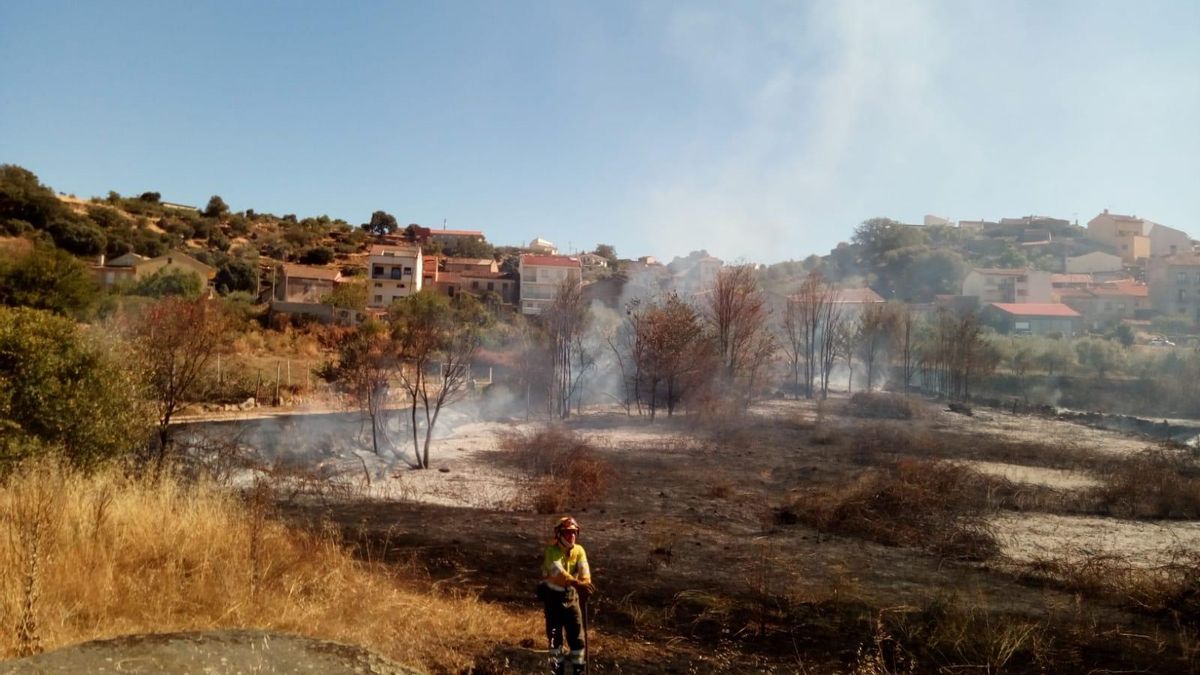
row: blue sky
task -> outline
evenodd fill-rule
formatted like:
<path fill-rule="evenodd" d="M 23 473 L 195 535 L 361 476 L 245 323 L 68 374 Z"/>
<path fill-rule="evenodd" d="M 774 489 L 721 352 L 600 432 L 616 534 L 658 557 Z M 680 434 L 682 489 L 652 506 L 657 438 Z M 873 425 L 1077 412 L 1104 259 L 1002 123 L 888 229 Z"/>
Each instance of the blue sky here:
<path fill-rule="evenodd" d="M 826 252 L 867 217 L 886 216 L 917 223 L 928 212 L 966 220 L 1038 213 L 1085 221 L 1105 207 L 1200 233 L 1200 2 L 839 1 L 835 2 L 357 2 L 353 3 L 131 2 L 92 3 L 7 0 L 0 4 L 0 162 L 21 164 L 57 190 L 84 196 L 157 190 L 168 200 L 198 204 L 219 193 L 234 209 L 340 217 L 357 225 L 382 208 L 406 223 L 484 230 L 494 243 L 513 244 L 539 236 L 582 251 L 609 242 L 623 255 L 677 256 L 702 247 L 723 258 L 771 262 Z"/>

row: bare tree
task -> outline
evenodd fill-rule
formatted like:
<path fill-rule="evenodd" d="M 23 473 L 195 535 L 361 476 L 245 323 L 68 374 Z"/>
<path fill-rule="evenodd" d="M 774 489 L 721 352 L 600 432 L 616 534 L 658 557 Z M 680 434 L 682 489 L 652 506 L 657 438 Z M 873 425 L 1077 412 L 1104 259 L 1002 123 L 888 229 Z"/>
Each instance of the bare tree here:
<path fill-rule="evenodd" d="M 391 309 L 392 335 L 400 361 L 399 378 L 408 395 L 410 403 L 410 429 L 413 441 L 416 468 L 429 469 L 429 454 L 435 426 L 444 407 L 460 399 L 466 391 L 471 377 L 471 364 L 480 344 L 487 315 L 474 297 L 468 294 L 461 294 L 452 301 L 432 291 L 423 291 L 395 303 Z M 423 439 L 420 432 L 422 420 L 424 430 Z"/>
<path fill-rule="evenodd" d="M 894 323 L 892 334 L 895 344 L 895 349 L 900 362 L 905 392 L 909 390 L 916 365 L 915 359 L 917 318 L 911 307 L 906 304 L 901 304 L 893 311 Z"/>
<path fill-rule="evenodd" d="M 822 370 L 820 358 L 821 337 L 834 310 L 835 293 L 819 272 L 814 271 L 807 276 L 796 294 L 789 298 L 784 318 L 784 329 L 786 340 L 785 353 L 794 372 L 798 376 L 803 365 L 805 398 L 812 398 L 814 383 Z"/>
<path fill-rule="evenodd" d="M 215 357 L 228 343 L 228 321 L 220 306 L 205 299 L 188 299 L 168 297 L 154 304 L 133 320 L 130 330 L 130 336 L 146 374 L 150 391 L 157 409 L 157 443 L 151 458 L 159 469 L 169 453 L 171 444 L 169 427 L 175 414 L 187 404 L 196 392 L 209 365 Z"/>
<path fill-rule="evenodd" d="M 769 329 L 770 312 L 764 295 L 759 287 L 751 265 L 737 265 L 721 269 L 712 288 L 706 296 L 706 319 L 709 325 L 723 381 L 747 406 L 753 394 L 752 387 L 756 365 L 755 361 L 773 353 L 776 348 L 774 338 Z"/>
<path fill-rule="evenodd" d="M 846 341 L 843 337 L 845 326 L 840 303 L 835 302 L 835 296 L 831 294 L 830 300 L 823 305 L 818 324 L 820 331 L 817 335 L 817 344 L 820 370 L 821 392 L 822 398 L 827 398 L 832 370 L 842 346 Z"/>
<path fill-rule="evenodd" d="M 873 387 L 875 374 L 880 361 L 885 358 L 887 347 L 895 330 L 896 318 L 891 306 L 881 303 L 872 303 L 865 306 L 857 320 L 857 349 L 866 372 L 866 388 L 869 392 Z"/>
<path fill-rule="evenodd" d="M 553 372 L 550 384 L 550 401 L 552 413 L 563 419 L 569 418 L 573 401 L 582 378 L 592 362 L 583 348 L 582 339 L 590 317 L 582 295 L 582 287 L 578 278 L 568 276 L 561 283 L 552 304 L 544 310 L 541 316 L 545 330 L 545 335 Z"/>
<path fill-rule="evenodd" d="M 386 405 L 390 391 L 389 383 L 396 370 L 394 347 L 384 325 L 375 320 L 369 320 L 361 325 L 344 339 L 339 346 L 339 361 L 333 373 L 336 386 L 351 396 L 371 426 L 372 450 L 377 456 L 380 452 L 381 439 L 386 443 Z"/>

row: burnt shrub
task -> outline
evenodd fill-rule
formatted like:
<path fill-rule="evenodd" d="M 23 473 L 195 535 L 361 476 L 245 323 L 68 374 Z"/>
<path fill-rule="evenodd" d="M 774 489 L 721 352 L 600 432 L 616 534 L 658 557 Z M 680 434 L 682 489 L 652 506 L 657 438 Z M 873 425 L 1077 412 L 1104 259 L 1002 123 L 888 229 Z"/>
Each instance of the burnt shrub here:
<path fill-rule="evenodd" d="M 521 500 L 520 506 L 530 508 L 539 513 L 555 513 L 587 506 L 603 499 L 613 479 L 613 468 L 585 438 L 572 431 L 558 427 L 547 426 L 530 431 L 507 432 L 500 435 L 500 447 L 512 463 L 534 481 L 534 487 Z"/>
<path fill-rule="evenodd" d="M 847 484 L 818 488 L 800 495 L 779 510 L 779 521 L 795 519 L 823 531 L 861 537 L 887 545 L 920 548 L 949 557 L 981 561 L 995 555 L 1000 548 L 986 521 L 989 491 L 1005 481 L 986 477 L 963 466 L 945 462 L 907 459 L 876 469 L 868 470 Z"/>
<path fill-rule="evenodd" d="M 909 420 L 921 418 L 926 416 L 926 405 L 920 399 L 900 394 L 877 392 L 860 392 L 852 395 L 846 403 L 845 411 L 848 415 L 864 418 Z"/>
<path fill-rule="evenodd" d="M 1105 484 L 1091 492 L 1101 513 L 1125 518 L 1200 519 L 1200 464 L 1190 449 L 1165 445 L 1149 449 L 1125 461 L 1115 463 L 1108 469 Z"/>

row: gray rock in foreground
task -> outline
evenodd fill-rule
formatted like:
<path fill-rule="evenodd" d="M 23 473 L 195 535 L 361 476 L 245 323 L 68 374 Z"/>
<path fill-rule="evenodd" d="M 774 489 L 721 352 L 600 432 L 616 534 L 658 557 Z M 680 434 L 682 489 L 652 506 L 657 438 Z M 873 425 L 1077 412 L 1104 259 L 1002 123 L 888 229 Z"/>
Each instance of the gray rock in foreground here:
<path fill-rule="evenodd" d="M 409 669 L 363 648 L 334 642 L 256 630 L 222 631 L 135 635 L 78 644 L 28 658 L 0 663 L 0 673 L 18 675 L 50 675 L 86 673 L 248 674 L 421 675 L 420 671 Z"/>

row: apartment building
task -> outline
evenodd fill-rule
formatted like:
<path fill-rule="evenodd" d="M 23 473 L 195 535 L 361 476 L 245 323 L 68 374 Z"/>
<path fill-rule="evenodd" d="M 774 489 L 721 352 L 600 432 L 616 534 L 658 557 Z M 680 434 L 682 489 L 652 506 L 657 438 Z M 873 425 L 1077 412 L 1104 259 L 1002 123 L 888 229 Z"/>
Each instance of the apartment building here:
<path fill-rule="evenodd" d="M 1185 316 L 1200 322 L 1200 254 L 1188 253 L 1150 259 L 1147 268 L 1147 280 L 1149 288 L 1150 302 L 1153 309 L 1164 314 Z"/>
<path fill-rule="evenodd" d="M 528 315 L 538 315 L 553 302 L 561 285 L 568 280 L 582 284 L 582 264 L 578 257 L 570 256 L 524 254 L 519 258 L 520 296 L 521 313 Z"/>
<path fill-rule="evenodd" d="M 1191 239 L 1185 232 L 1135 216 L 1112 214 L 1106 209 L 1091 220 L 1087 225 L 1088 237 L 1114 247 L 1121 256 L 1124 262 L 1132 264 L 1153 256 L 1157 257 L 1191 252 Z"/>
<path fill-rule="evenodd" d="M 421 247 L 415 246 L 376 244 L 372 246 L 369 257 L 368 306 L 374 308 L 385 308 L 391 305 L 396 299 L 410 296 L 422 290 L 424 263 Z"/>
<path fill-rule="evenodd" d="M 993 303 L 1055 303 L 1051 272 L 1028 269 L 974 268 L 966 276 L 963 282 L 961 295 L 978 297 L 982 305 Z"/>

